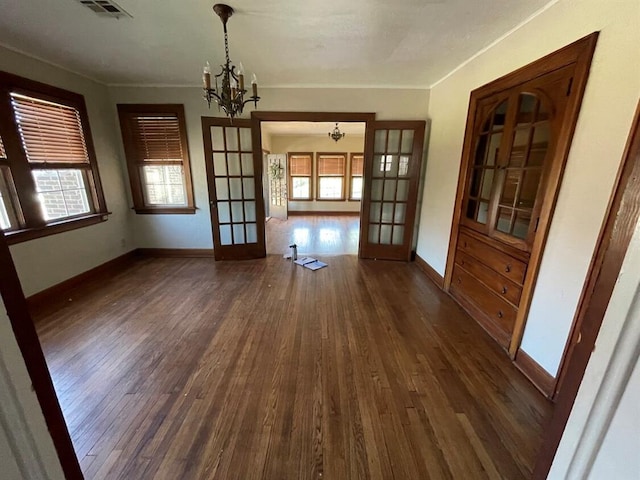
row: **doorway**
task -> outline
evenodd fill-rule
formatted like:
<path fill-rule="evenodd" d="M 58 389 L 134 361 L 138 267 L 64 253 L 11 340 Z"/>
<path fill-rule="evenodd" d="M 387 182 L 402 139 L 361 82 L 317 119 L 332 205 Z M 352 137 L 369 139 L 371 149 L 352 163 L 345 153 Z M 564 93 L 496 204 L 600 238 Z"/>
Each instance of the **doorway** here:
<path fill-rule="evenodd" d="M 261 125 L 262 148 L 270 153 L 265 156 L 263 163 L 263 184 L 268 190 L 264 192 L 266 217 L 266 254 L 287 254 L 290 250 L 290 245 L 296 244 L 300 255 L 357 255 L 359 242 L 366 122 L 264 121 Z M 330 135 L 337 127 L 342 136 L 335 140 Z"/>
<path fill-rule="evenodd" d="M 235 260 L 266 257 L 265 222 L 265 203 L 262 195 L 258 194 L 264 175 L 261 124 L 265 122 L 361 122 L 365 124 L 362 176 L 362 191 L 358 253 L 359 258 L 407 261 L 411 260 L 425 129 L 426 121 L 376 121 L 373 113 L 252 112 L 251 120 L 237 119 L 232 123 L 226 118 L 202 117 L 203 136 L 209 194 L 215 260 Z M 336 180 L 328 174 L 324 181 L 319 181 L 321 192 L 335 190 Z M 309 178 L 307 191 L 308 201 L 313 193 L 313 178 Z M 327 165 L 331 166 L 336 161 L 328 154 Z"/>

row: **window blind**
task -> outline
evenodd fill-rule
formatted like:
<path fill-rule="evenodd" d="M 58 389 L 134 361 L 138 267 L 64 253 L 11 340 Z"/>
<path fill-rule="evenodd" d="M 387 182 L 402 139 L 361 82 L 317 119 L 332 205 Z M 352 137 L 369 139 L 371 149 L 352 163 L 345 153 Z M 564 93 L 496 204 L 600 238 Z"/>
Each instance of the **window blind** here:
<path fill-rule="evenodd" d="M 318 157 L 318 175 L 322 176 L 325 175 L 344 175 L 345 169 L 345 156 L 323 156 Z"/>
<path fill-rule="evenodd" d="M 291 176 L 311 176 L 311 157 L 307 155 L 290 155 L 290 160 L 289 167 Z"/>
<path fill-rule="evenodd" d="M 11 92 L 11 101 L 16 121 L 26 156 L 29 162 L 40 163 L 54 162 L 65 163 L 90 163 L 79 113 L 75 108 Z"/>
<path fill-rule="evenodd" d="M 137 162 L 170 162 L 174 161 L 179 162 L 183 162 L 183 148 L 180 131 L 180 125 L 177 116 L 133 116 L 132 120 L 133 138 L 137 155 Z"/>
<path fill-rule="evenodd" d="M 0 159 L 7 159 L 6 154 L 2 139 L 0 136 Z"/>
<path fill-rule="evenodd" d="M 352 158 L 351 170 L 351 174 L 354 176 L 362 176 L 363 174 L 363 163 L 364 157 L 362 156 L 355 156 L 355 154 Z"/>

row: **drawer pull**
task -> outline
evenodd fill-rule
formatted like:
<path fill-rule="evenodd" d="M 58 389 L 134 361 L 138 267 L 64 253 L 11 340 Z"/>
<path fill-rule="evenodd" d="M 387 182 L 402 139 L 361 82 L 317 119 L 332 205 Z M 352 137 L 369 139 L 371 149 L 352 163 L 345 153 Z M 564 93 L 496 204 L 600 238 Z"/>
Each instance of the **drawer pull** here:
<path fill-rule="evenodd" d="M 501 292 L 502 294 L 506 294 L 507 292 L 507 287 L 505 286 L 503 286 Z"/>
<path fill-rule="evenodd" d="M 511 270 L 511 265 L 507 264 L 509 265 L 506 265 L 505 270 L 506 273 L 509 273 Z"/>
<path fill-rule="evenodd" d="M 465 265 L 465 261 L 463 259 L 460 263 L 461 266 L 464 266 Z"/>
<path fill-rule="evenodd" d="M 499 313 L 497 314 L 498 318 L 503 318 L 504 315 L 502 311 L 501 310 L 497 312 Z"/>

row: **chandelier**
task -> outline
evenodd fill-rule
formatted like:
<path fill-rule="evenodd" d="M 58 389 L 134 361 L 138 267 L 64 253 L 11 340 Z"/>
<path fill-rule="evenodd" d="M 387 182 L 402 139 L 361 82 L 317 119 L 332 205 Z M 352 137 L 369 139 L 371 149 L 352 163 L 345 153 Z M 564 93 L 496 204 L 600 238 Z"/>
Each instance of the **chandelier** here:
<path fill-rule="evenodd" d="M 335 127 L 333 131 L 328 133 L 328 136 L 337 142 L 345 136 L 345 133 L 340 132 L 338 125 L 338 122 L 336 122 Z"/>
<path fill-rule="evenodd" d="M 219 110 L 222 109 L 231 120 L 242 113 L 245 103 L 254 102 L 255 107 L 260 99 L 257 89 L 257 79 L 254 73 L 252 77 L 252 95 L 245 100 L 246 91 L 245 87 L 244 72 L 242 62 L 238 69 L 230 62 L 229 53 L 227 27 L 227 22 L 234 12 L 233 8 L 224 4 L 215 4 L 212 9 L 220 18 L 223 24 L 225 52 L 225 64 L 221 66 L 221 72 L 213 77 L 215 86 L 212 85 L 212 76 L 209 62 L 205 63 L 203 75 L 204 96 L 210 108 L 212 100 L 217 103 Z"/>

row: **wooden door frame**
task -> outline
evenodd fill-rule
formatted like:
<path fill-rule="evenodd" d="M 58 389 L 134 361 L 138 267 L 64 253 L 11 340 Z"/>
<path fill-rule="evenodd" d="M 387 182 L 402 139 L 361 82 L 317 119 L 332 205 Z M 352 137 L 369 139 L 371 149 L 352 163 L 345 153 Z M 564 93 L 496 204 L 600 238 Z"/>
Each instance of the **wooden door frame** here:
<path fill-rule="evenodd" d="M 365 132 L 364 145 L 365 151 L 369 141 L 373 146 L 373 141 L 372 128 L 376 118 L 376 113 L 358 112 L 289 112 L 267 111 L 252 111 L 251 115 L 252 127 L 252 139 L 254 150 L 254 156 L 263 150 L 261 130 L 261 123 L 270 121 L 289 122 L 352 122 L 365 123 Z M 360 203 L 360 221 L 361 227 L 364 217 L 363 202 Z M 368 160 L 365 154 L 364 163 L 365 170 Z M 262 220 L 264 225 L 264 213 Z"/>
<path fill-rule="evenodd" d="M 39 403 L 66 479 L 71 480 L 83 480 L 83 476 L 57 396 L 35 328 L 6 239 L 5 235 L 0 233 L 0 291 L 11 326 L 24 361 L 35 393 Z"/>
<path fill-rule="evenodd" d="M 583 289 L 571 334 L 560 369 L 555 408 L 548 424 L 542 446 L 534 470 L 533 479 L 543 480 L 547 477 L 567 423 L 600 329 L 603 320 L 631 240 L 640 217 L 640 141 L 640 102 L 638 102 L 635 115 L 625 149 L 624 156 L 615 181 L 606 216 L 601 229 Z"/>
<path fill-rule="evenodd" d="M 574 81 L 572 87 L 574 94 L 568 99 L 562 127 L 562 132 L 555 145 L 556 159 L 553 170 L 549 172 L 547 184 L 543 193 L 545 200 L 540 216 L 537 235 L 532 247 L 518 311 L 508 351 L 511 358 L 515 358 L 521 342 L 550 226 L 579 113 L 591 63 L 599 32 L 595 32 L 471 92 L 468 112 L 475 112 L 478 102 L 483 98 L 516 86 L 568 65 L 575 63 Z M 462 216 L 462 204 L 468 183 L 467 172 L 471 156 L 475 115 L 468 114 L 458 181 L 444 283 L 444 289 L 448 292 L 452 280 L 460 221 Z"/>

